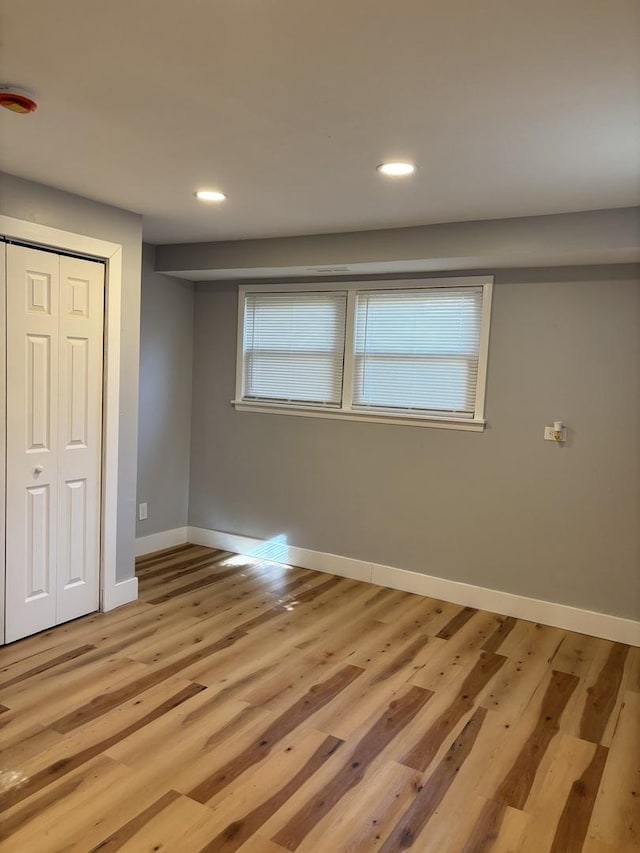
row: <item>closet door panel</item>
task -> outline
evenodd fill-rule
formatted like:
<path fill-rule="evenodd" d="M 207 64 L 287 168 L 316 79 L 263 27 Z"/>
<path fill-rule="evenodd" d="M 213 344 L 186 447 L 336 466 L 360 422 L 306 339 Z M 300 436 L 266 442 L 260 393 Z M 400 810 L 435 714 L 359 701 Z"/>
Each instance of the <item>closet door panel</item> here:
<path fill-rule="evenodd" d="M 59 470 L 58 505 L 59 521 L 57 589 L 57 622 L 63 622 L 99 608 L 99 595 L 101 460 L 104 268 L 100 263 L 66 257 L 60 257 L 59 395 L 61 403 L 59 415 L 58 448 Z"/>
<path fill-rule="evenodd" d="M 7 348 L 7 452 L 6 565 L 6 638 L 8 642 L 49 627 L 56 623 L 56 574 L 58 475 L 58 389 L 59 259 L 56 255 L 10 244 L 7 248 Z"/>

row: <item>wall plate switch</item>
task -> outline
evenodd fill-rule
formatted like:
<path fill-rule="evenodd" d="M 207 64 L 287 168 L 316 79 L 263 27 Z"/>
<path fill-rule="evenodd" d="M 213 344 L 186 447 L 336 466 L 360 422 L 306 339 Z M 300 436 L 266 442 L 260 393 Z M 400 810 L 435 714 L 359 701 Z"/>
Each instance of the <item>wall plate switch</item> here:
<path fill-rule="evenodd" d="M 146 502 L 139 504 L 139 520 L 146 520 L 148 517 L 148 506 Z"/>

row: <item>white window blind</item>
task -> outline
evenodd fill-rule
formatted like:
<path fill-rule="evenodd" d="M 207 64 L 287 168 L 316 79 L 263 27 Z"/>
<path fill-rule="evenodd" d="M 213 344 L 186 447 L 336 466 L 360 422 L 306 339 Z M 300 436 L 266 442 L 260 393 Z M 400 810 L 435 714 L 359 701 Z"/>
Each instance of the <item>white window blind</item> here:
<path fill-rule="evenodd" d="M 474 418 L 482 319 L 483 287 L 447 288 L 435 287 L 430 289 L 380 290 L 358 293 L 356 307 L 354 361 L 353 408 L 402 410 L 470 418 Z"/>
<path fill-rule="evenodd" d="M 248 293 L 245 297 L 243 341 L 243 399 L 320 405 L 331 407 L 340 407 L 342 393 L 346 304 L 346 292 L 325 292 Z"/>

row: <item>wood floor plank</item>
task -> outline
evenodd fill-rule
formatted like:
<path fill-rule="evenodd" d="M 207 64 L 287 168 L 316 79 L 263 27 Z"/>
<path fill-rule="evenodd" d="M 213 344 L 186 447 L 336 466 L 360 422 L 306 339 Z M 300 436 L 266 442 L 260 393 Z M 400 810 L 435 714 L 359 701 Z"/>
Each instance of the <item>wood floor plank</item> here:
<path fill-rule="evenodd" d="M 146 588 L 160 574 L 167 572 L 174 572 L 185 571 L 201 560 L 206 559 L 211 562 L 223 560 L 231 552 L 214 549 L 210 549 L 202 546 L 196 547 L 192 546 L 181 553 L 180 559 L 176 559 L 175 555 L 165 555 L 165 557 L 143 563 L 136 562 L 136 573 L 139 579 L 144 579 Z"/>
<path fill-rule="evenodd" d="M 394 699 L 359 742 L 345 763 L 331 780 L 307 802 L 301 808 L 274 837 L 274 841 L 289 850 L 295 850 L 319 821 L 323 819 L 350 789 L 362 781 L 367 767 L 431 698 L 431 692 L 411 685 L 399 699 Z"/>
<path fill-rule="evenodd" d="M 520 718 L 543 681 L 550 673 L 550 659 L 553 651 L 546 642 L 536 642 L 543 638 L 537 635 L 536 640 L 525 653 L 507 657 L 504 665 L 493 680 L 490 689 L 483 698 L 483 705 L 488 709 L 501 713 L 507 721 Z M 500 653 L 506 649 L 504 644 Z M 551 644 L 555 646 L 555 638 Z"/>
<path fill-rule="evenodd" d="M 91 699 L 98 691 L 107 689 L 127 678 L 134 679 L 144 671 L 143 665 L 129 660 L 124 657 L 117 657 L 99 663 L 87 670 L 71 671 L 51 680 L 33 679 L 23 685 L 15 685 L 17 692 L 7 696 L 7 702 L 11 704 L 10 710 L 0 718 L 0 733 L 4 736 L 11 736 L 38 723 L 48 726 L 60 715 L 69 713 L 71 709 Z"/>
<path fill-rule="evenodd" d="M 499 653 L 522 662 L 526 657 L 544 657 L 549 665 L 566 637 L 566 632 L 561 629 L 523 620 L 517 620 L 517 623 L 501 645 Z"/>
<path fill-rule="evenodd" d="M 344 581 L 319 598 L 305 596 L 311 589 L 301 590 L 301 594 L 295 593 L 281 602 L 284 612 L 278 620 L 277 629 L 289 646 L 319 654 L 333 655 L 335 644 L 335 631 L 345 627 L 345 616 L 362 613 L 362 620 L 356 619 L 356 623 L 370 624 L 381 609 L 382 603 L 370 607 L 371 592 L 356 581 Z M 331 577 L 325 575 L 325 580 Z"/>
<path fill-rule="evenodd" d="M 587 838 L 582 849 L 582 853 L 633 853 L 631 848 L 624 849 L 618 846 L 616 846 L 591 838 Z"/>
<path fill-rule="evenodd" d="M 360 668 L 347 665 L 327 680 L 311 687 L 307 694 L 273 722 L 244 752 L 236 756 L 225 766 L 206 778 L 189 792 L 189 796 L 204 804 L 223 788 L 268 754 L 275 744 L 309 718 L 319 709 L 331 701 L 346 686 L 363 673 Z"/>
<path fill-rule="evenodd" d="M 0 792 L 0 812 L 40 790 L 88 761 L 104 752 L 115 743 L 127 737 L 133 732 L 195 695 L 202 689 L 200 685 L 191 685 L 184 688 L 140 719 L 128 725 L 118 732 L 99 742 L 65 758 L 57 760 L 32 775 L 21 785 L 4 792 Z"/>
<path fill-rule="evenodd" d="M 121 704 L 128 699 L 171 677 L 180 673 L 194 663 L 236 642 L 242 634 L 238 632 L 219 639 L 173 661 L 160 667 L 150 668 L 136 679 L 125 683 L 95 697 L 72 712 L 55 720 L 50 724 L 52 728 L 61 733 L 67 733 L 78 727 L 103 715 Z"/>
<path fill-rule="evenodd" d="M 369 853 L 379 848 L 383 840 L 391 831 L 414 798 L 422 780 L 420 774 L 392 761 L 385 761 L 363 780 L 361 784 L 344 795 L 336 808 L 312 830 L 299 847 L 299 853 L 311 853 L 320 849 L 333 850 L 347 850 L 351 853 Z"/>
<path fill-rule="evenodd" d="M 491 636 L 485 642 L 482 647 L 484 651 L 498 652 L 502 644 L 516 626 L 519 621 L 513 617 L 506 617 L 499 620 L 499 624 Z"/>
<path fill-rule="evenodd" d="M 573 782 L 572 787 L 558 822 L 551 847 L 551 853 L 580 853 L 584 842 L 608 754 L 608 750 L 604 747 L 597 745 L 590 763 L 579 778 Z"/>
<path fill-rule="evenodd" d="M 418 657 L 417 664 L 424 664 L 412 677 L 412 682 L 429 689 L 455 694 L 467 675 L 476 664 L 485 642 L 494 632 L 500 620 L 495 614 L 476 611 L 447 641 L 436 650 L 427 648 L 424 655 Z"/>
<path fill-rule="evenodd" d="M 601 668 L 611 651 L 614 644 L 610 641 L 567 631 L 551 662 L 553 669 L 575 675 L 583 679 L 589 680 L 596 670 Z"/>
<path fill-rule="evenodd" d="M 366 669 L 363 676 L 343 691 L 331 704 L 320 711 L 314 719 L 314 725 L 321 730 L 346 740 L 350 740 L 359 736 L 371 718 L 377 716 L 388 703 L 390 698 L 397 696 L 407 685 L 412 668 L 409 663 L 409 671 L 397 670 L 395 666 L 396 658 L 388 658 L 386 667 Z M 398 651 L 398 657 L 405 657 L 415 650 L 406 647 Z M 442 642 L 429 637 L 430 644 Z"/>
<path fill-rule="evenodd" d="M 109 850 L 120 850 L 124 853 L 140 853 L 140 851 L 179 850 L 189 853 L 197 848 L 192 843 L 193 836 L 199 833 L 202 824 L 210 825 L 212 818 L 210 810 L 182 795 L 169 798 L 166 794 L 166 799 L 161 798 L 138 817 L 138 820 L 129 824 L 130 837 L 118 839 L 117 834 Z M 185 827 L 189 827 L 189 832 L 185 833 Z M 99 845 L 93 849 L 102 850 Z"/>
<path fill-rule="evenodd" d="M 478 612 L 476 608 L 468 607 L 462 607 L 456 615 L 440 630 L 436 636 L 441 639 L 448 640 L 474 616 Z"/>
<path fill-rule="evenodd" d="M 267 853 L 375 853 L 409 849 L 418 853 L 627 853 L 640 850 L 640 649 L 451 603 L 202 546 L 181 545 L 137 560 L 140 600 L 110 613 L 91 615 L 0 649 L 0 853 L 85 853 L 96 850 Z"/>
<path fill-rule="evenodd" d="M 420 771 L 426 770 L 447 737 L 467 711 L 472 709 L 478 696 L 500 669 L 506 659 L 502 656 L 489 652 L 482 652 L 476 664 L 467 676 L 450 704 L 409 752 L 401 759 L 401 763 Z"/>
<path fill-rule="evenodd" d="M 522 840 L 529 819 L 528 815 L 501 802 L 491 801 L 482 801 L 481 808 L 471 811 L 469 825 L 464 825 L 466 814 L 463 818 L 462 832 L 456 833 L 451 841 L 445 841 L 441 847 L 433 847 L 433 853 L 440 850 L 450 853 L 520 853 Z M 464 804 L 465 810 L 468 804 Z"/>
<path fill-rule="evenodd" d="M 640 694 L 629 690 L 625 695 L 615 732 L 606 762 L 588 831 L 589 839 L 611 845 L 621 853 L 640 850 L 640 762 L 638 758 L 640 751 Z"/>
<path fill-rule="evenodd" d="M 625 690 L 640 692 L 640 646 L 638 647 L 630 647 L 627 659 L 627 664 L 625 668 L 625 676 L 623 680 L 625 686 Z"/>
<path fill-rule="evenodd" d="M 141 556 L 136 557 L 135 562 L 136 568 L 136 572 L 157 561 L 168 557 L 173 559 L 174 561 L 178 561 L 184 552 L 190 553 L 202 546 L 195 546 L 189 543 L 169 547 L 165 549 L 161 549 Z M 206 549 L 213 552 L 216 549 Z"/>
<path fill-rule="evenodd" d="M 288 572 L 286 577 L 268 574 L 265 583 L 260 576 L 255 584 L 253 576 L 223 582 L 212 591 L 191 593 L 177 598 L 166 605 L 173 613 L 177 610 L 188 613 L 197 618 L 210 618 L 235 609 L 244 616 L 243 622 L 251 615 L 260 615 L 263 611 L 278 606 L 285 609 L 290 605 L 290 598 L 294 600 L 296 594 L 323 584 L 328 576 L 301 571 Z M 252 599 L 252 593 L 260 589 L 260 594 L 257 599 Z"/>
<path fill-rule="evenodd" d="M 211 772 L 247 747 L 273 721 L 273 715 L 261 708 L 252 708 L 243 703 L 228 701 L 211 707 L 206 692 L 202 692 L 179 708 L 112 746 L 107 751 L 108 755 L 138 772 L 141 778 L 165 780 L 167 790 L 171 787 L 184 794 L 199 783 L 207 772 Z"/>
<path fill-rule="evenodd" d="M 432 816 L 448 790 L 453 783 L 459 770 L 471 751 L 479 735 L 486 712 L 485 708 L 478 708 L 459 736 L 452 745 L 444 758 L 417 792 L 416 796 L 380 849 L 381 853 L 391 853 L 412 847 Z"/>
<path fill-rule="evenodd" d="M 199 570 L 204 566 L 214 566 L 224 558 L 226 552 L 212 552 L 207 549 L 203 548 L 196 552 L 188 553 L 183 560 L 177 561 L 170 559 L 156 562 L 148 567 L 136 570 L 139 581 L 144 580 L 144 587 L 143 591 L 145 598 L 151 597 L 152 591 L 158 587 L 158 583 L 164 582 L 168 584 L 182 577 L 187 578 L 195 571 Z"/>
<path fill-rule="evenodd" d="M 404 695 L 392 701 L 381 717 L 377 719 L 370 729 L 359 742 L 345 763 L 331 780 L 301 808 L 272 840 L 290 850 L 296 850 L 315 825 L 334 807 L 349 790 L 361 782 L 368 766 L 373 760 L 396 735 L 419 711 L 431 698 L 431 692 L 418 687 L 409 687 Z"/>
<path fill-rule="evenodd" d="M 242 631 L 245 636 L 235 647 L 217 655 L 214 660 L 210 657 L 188 670 L 191 677 L 207 684 L 214 682 L 220 677 L 220 673 L 228 669 L 230 664 L 241 667 L 245 665 L 247 660 L 261 656 L 271 637 L 276 636 L 284 642 L 293 639 L 290 625 L 298 623 L 297 628 L 293 633 L 296 638 L 313 636 L 316 629 L 316 621 L 314 617 L 320 613 L 331 613 L 338 607 L 343 596 L 352 594 L 353 588 L 350 583 L 340 583 L 340 578 L 329 577 L 325 580 L 296 595 L 296 606 L 281 603 L 263 611 L 256 616 L 237 623 L 235 631 Z M 358 665 L 356 660 L 348 659 L 352 665 Z"/>
<path fill-rule="evenodd" d="M 165 603 L 175 597 L 182 595 L 184 591 L 189 592 L 188 587 L 196 581 L 195 589 L 199 589 L 201 580 L 205 586 L 208 581 L 220 584 L 226 580 L 237 579 L 233 570 L 220 568 L 220 563 L 224 555 L 214 559 L 206 558 L 195 561 L 190 561 L 186 568 L 167 567 L 161 570 L 156 570 L 158 574 L 151 575 L 145 584 L 143 600 L 151 604 L 158 604 Z M 162 598 L 156 601 L 158 597 Z"/>
<path fill-rule="evenodd" d="M 201 600 L 200 596 L 191 594 L 173 599 L 166 605 L 157 605 L 157 610 L 163 612 L 162 624 L 177 622 L 178 627 L 159 636 L 155 635 L 143 642 L 131 645 L 130 656 L 145 663 L 156 663 L 181 651 L 191 643 L 195 645 L 207 638 L 231 632 L 248 620 L 269 612 L 271 620 L 286 613 L 286 607 L 281 598 L 292 594 L 298 589 L 306 591 L 315 585 L 307 582 L 306 576 L 300 576 L 288 581 L 275 584 L 265 583 L 260 579 L 246 578 L 234 584 L 230 584 L 228 590 L 218 587 Z M 182 601 L 184 606 L 176 610 L 174 601 Z"/>
<path fill-rule="evenodd" d="M 290 568 L 283 571 L 283 567 L 274 565 L 255 567 L 251 566 L 239 573 L 237 568 L 228 567 L 223 554 L 217 562 L 201 564 L 184 571 L 180 570 L 173 571 L 172 575 L 164 574 L 145 583 L 145 594 L 150 600 L 162 593 L 176 593 L 167 596 L 165 603 L 172 601 L 181 601 L 184 595 L 188 596 L 187 601 L 193 600 L 196 591 L 184 593 L 182 589 L 185 583 L 209 577 L 217 579 L 214 588 L 210 591 L 219 602 L 220 607 L 224 606 L 222 598 L 224 603 L 239 600 L 253 592 L 268 593 L 279 596 L 286 595 L 289 589 L 296 589 L 305 579 L 310 580 L 307 572 Z"/>
<path fill-rule="evenodd" d="M 258 835 L 254 836 L 240 848 L 241 853 L 283 853 L 284 849 L 273 842 Z"/>
<path fill-rule="evenodd" d="M 494 795 L 494 799 L 518 809 L 524 808 L 541 762 L 551 741 L 560 729 L 560 719 L 570 697 L 577 684 L 578 679 L 574 676 L 564 673 L 554 672 L 543 698 L 539 716 L 535 726 L 523 746 L 515 761 Z"/>
<path fill-rule="evenodd" d="M 61 646 L 71 647 L 74 642 L 77 646 L 92 640 L 93 633 L 109 628 L 114 631 L 118 630 L 117 626 L 146 612 L 153 611 L 152 607 L 141 601 L 135 601 L 107 614 L 95 613 L 47 630 L 0 648 L 0 665 L 4 667 L 21 661 L 40 653 L 52 654 L 55 649 Z"/>
<path fill-rule="evenodd" d="M 272 664 L 271 673 L 253 680 L 252 685 L 238 691 L 238 698 L 253 706 L 265 708 L 275 714 L 283 713 L 303 696 L 318 679 L 328 677 L 329 673 L 337 671 L 346 663 L 338 659 L 318 657 L 299 652 L 295 648 L 289 656 L 286 671 L 279 667 L 273 666 L 274 660 L 270 653 L 261 660 Z M 324 719 L 324 715 L 341 706 L 347 701 L 352 692 L 362 681 L 358 678 L 345 687 L 337 697 L 328 705 L 318 710 L 315 720 Z M 223 683 L 228 684 L 228 680 L 234 678 L 233 673 L 227 673 Z M 367 671 L 360 667 L 364 677 Z"/>
<path fill-rule="evenodd" d="M 0 822 L 0 851 L 11 853 L 38 851 L 68 850 L 74 838 L 74 825 L 84 835 L 88 834 L 84 821 L 90 821 L 92 816 L 89 804 L 95 804 L 98 810 L 106 807 L 113 792 L 119 789 L 129 781 L 130 773 L 126 768 L 101 754 L 71 772 L 3 813 Z"/>
<path fill-rule="evenodd" d="M 284 805 L 342 745 L 343 741 L 332 736 L 323 736 L 323 740 L 304 764 L 291 774 L 290 778 L 267 799 L 251 810 L 226 825 L 223 830 L 202 849 L 202 853 L 230 853 L 237 850 L 253 835 L 259 831 L 266 821 Z M 274 787 L 273 775 L 270 770 L 270 784 Z"/>
<path fill-rule="evenodd" d="M 97 648 L 92 644 L 84 644 L 52 656 L 46 655 L 44 660 L 39 661 L 37 656 L 30 658 L 15 665 L 4 667 L 0 672 L 0 692 L 15 684 L 21 682 L 75 659 Z"/>
<path fill-rule="evenodd" d="M 160 594 L 154 594 L 147 600 L 151 605 L 161 604 L 171 600 L 175 597 L 203 589 L 218 584 L 227 579 L 235 576 L 236 572 L 235 568 L 231 568 L 213 572 L 215 571 L 208 570 L 213 567 L 212 565 L 202 572 L 202 576 L 196 579 L 191 579 L 185 583 L 183 579 L 176 582 L 176 586 L 172 589 L 164 589 Z"/>
<path fill-rule="evenodd" d="M 392 627 L 382 617 L 389 614 L 386 602 L 370 595 L 366 589 L 356 589 L 349 598 L 331 607 L 329 611 L 322 614 L 316 614 L 312 625 L 301 630 L 292 623 L 289 635 L 291 644 L 297 648 L 313 654 L 320 654 L 330 657 L 340 656 L 344 658 L 350 658 L 355 665 L 363 665 L 367 645 L 376 642 L 375 638 L 397 630 L 398 626 L 397 621 Z"/>
<path fill-rule="evenodd" d="M 150 805 L 97 845 L 91 849 L 91 853 L 107 853 L 121 849 L 125 843 L 135 836 L 140 830 L 158 814 L 182 795 L 170 789 Z"/>
<path fill-rule="evenodd" d="M 23 768 L 31 758 L 40 754 L 51 747 L 62 742 L 63 736 L 56 732 L 39 724 L 35 725 L 29 728 L 23 728 L 15 734 L 9 737 L 4 732 L 1 741 L 1 760 L 3 768 L 18 767 Z"/>
<path fill-rule="evenodd" d="M 445 608 L 438 606 L 426 608 L 418 603 L 414 602 L 405 612 L 399 611 L 393 621 L 379 619 L 376 612 L 376 630 L 362 632 L 354 650 L 353 662 L 364 667 L 384 667 L 386 659 L 397 651 L 399 646 L 404 646 L 418 637 L 432 638 L 431 650 L 437 646 L 444 647 L 445 643 L 437 638 L 438 629 L 443 619 L 447 619 L 456 607 Z"/>
<path fill-rule="evenodd" d="M 612 713 L 616 705 L 629 647 L 619 643 L 614 643 L 604 665 L 598 674 L 596 680 L 588 689 L 588 698 L 585 704 L 581 718 L 579 736 L 584 739 L 600 743 L 603 737 Z"/>
<path fill-rule="evenodd" d="M 188 711 L 191 707 L 191 701 L 203 694 L 203 687 L 178 678 L 172 678 L 134 696 L 98 720 L 88 722 L 71 733 L 63 735 L 50 728 L 45 730 L 58 737 L 47 747 L 38 753 L 34 751 L 32 757 L 21 765 L 30 778 L 50 766 L 68 763 L 70 759 L 74 761 L 77 755 L 95 750 L 96 745 L 102 745 L 104 754 L 109 755 L 115 744 L 127 743 L 136 733 L 151 731 L 160 720 L 181 713 L 183 703 Z M 186 696 L 185 701 L 174 701 L 176 697 L 182 698 Z"/>
<path fill-rule="evenodd" d="M 563 822 L 563 834 L 568 827 L 562 816 L 571 814 L 572 818 L 578 817 L 575 808 L 577 801 L 574 795 L 581 789 L 580 780 L 591 765 L 597 747 L 593 744 L 568 736 L 559 735 L 550 750 L 551 760 L 546 771 L 540 773 L 540 777 L 532 791 L 526 810 L 530 817 L 524 834 L 520 842 L 521 853 L 537 853 L 539 849 L 551 851 L 554 841 L 554 837 Z M 574 838 L 582 832 L 579 849 L 582 845 L 586 831 L 586 825 L 581 829 L 578 821 L 572 828 Z M 590 816 L 593 803 L 585 801 Z M 569 841 L 573 837 L 567 833 L 565 840 Z M 567 848 L 567 853 L 577 847 Z"/>

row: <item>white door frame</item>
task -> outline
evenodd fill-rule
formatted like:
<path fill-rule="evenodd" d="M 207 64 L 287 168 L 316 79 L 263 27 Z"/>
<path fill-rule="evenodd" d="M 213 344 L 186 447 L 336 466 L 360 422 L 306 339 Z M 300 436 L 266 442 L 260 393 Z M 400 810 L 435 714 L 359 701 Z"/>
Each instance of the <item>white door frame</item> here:
<path fill-rule="evenodd" d="M 100 611 L 107 611 L 137 599 L 137 577 L 118 583 L 116 579 L 116 548 L 118 493 L 118 456 L 119 434 L 121 296 L 122 282 L 122 245 L 7 216 L 0 215 L 0 235 L 39 247 L 64 251 L 105 261 L 105 293 L 106 297 L 104 331 L 105 353 L 103 383 L 102 490 L 101 524 Z M 4 595 L 5 577 L 4 548 L 0 557 L 0 644 L 4 642 Z"/>

